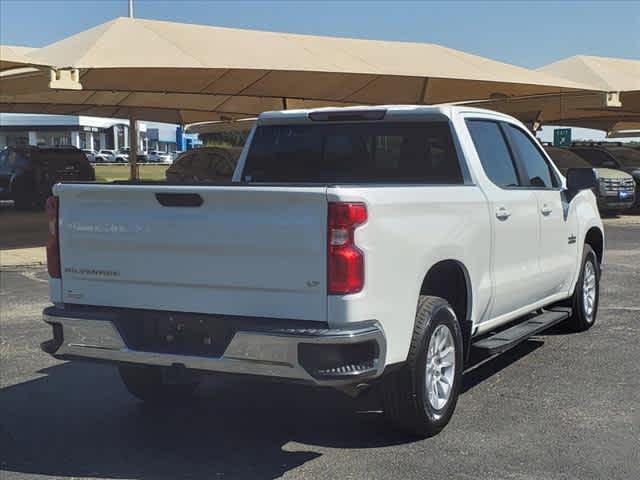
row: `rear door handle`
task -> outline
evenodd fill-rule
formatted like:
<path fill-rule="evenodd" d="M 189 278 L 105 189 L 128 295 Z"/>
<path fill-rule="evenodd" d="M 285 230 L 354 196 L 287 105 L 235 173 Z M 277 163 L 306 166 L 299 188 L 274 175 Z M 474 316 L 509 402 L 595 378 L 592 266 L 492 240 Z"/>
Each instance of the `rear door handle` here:
<path fill-rule="evenodd" d="M 497 218 L 502 221 L 506 220 L 511 216 L 511 212 L 504 206 L 501 206 L 496 208 L 496 212 L 495 213 Z"/>
<path fill-rule="evenodd" d="M 546 204 L 545 203 L 541 209 L 541 213 L 546 216 L 547 216 L 552 213 L 553 209 L 549 206 Z"/>

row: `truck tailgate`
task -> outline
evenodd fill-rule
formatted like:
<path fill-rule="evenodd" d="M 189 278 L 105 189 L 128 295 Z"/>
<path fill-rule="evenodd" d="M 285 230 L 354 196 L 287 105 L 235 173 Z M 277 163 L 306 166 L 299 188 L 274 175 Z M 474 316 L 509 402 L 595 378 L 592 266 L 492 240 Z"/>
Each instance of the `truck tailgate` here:
<path fill-rule="evenodd" d="M 65 303 L 179 311 L 326 321 L 326 232 L 327 204 L 326 187 L 209 186 L 61 184 L 56 187 L 55 193 L 60 199 L 60 245 L 63 299 Z M 189 202 L 199 197 L 202 201 L 201 206 L 168 206 L 185 199 Z"/>

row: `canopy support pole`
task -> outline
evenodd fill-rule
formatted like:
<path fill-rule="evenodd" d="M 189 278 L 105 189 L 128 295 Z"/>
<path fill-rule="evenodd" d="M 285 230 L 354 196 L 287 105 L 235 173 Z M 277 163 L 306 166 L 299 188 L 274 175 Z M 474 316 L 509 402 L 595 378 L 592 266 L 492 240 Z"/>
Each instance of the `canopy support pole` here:
<path fill-rule="evenodd" d="M 429 86 L 429 77 L 425 77 L 423 81 L 423 84 L 421 89 L 419 101 L 418 103 L 421 104 L 427 104 L 427 94 L 428 94 L 427 90 Z"/>
<path fill-rule="evenodd" d="M 132 114 L 129 118 L 129 157 L 130 173 L 130 180 L 135 181 L 139 180 L 139 171 L 137 163 L 138 143 L 138 129 L 137 120 Z"/>

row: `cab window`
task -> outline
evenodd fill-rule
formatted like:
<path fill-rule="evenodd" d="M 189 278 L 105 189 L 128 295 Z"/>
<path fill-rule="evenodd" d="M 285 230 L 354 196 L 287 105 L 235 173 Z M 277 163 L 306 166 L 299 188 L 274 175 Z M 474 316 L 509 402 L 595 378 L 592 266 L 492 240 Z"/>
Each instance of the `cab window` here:
<path fill-rule="evenodd" d="M 524 171 L 528 186 L 538 188 L 553 188 L 558 187 L 559 183 L 549 164 L 539 148 L 529 136 L 519 128 L 510 124 L 504 124 L 514 151 Z"/>
<path fill-rule="evenodd" d="M 519 180 L 514 162 L 510 152 L 504 135 L 500 126 L 497 122 L 489 120 L 479 120 L 471 119 L 466 122 L 478 155 L 485 173 L 494 184 L 500 187 L 517 187 L 521 185 Z"/>

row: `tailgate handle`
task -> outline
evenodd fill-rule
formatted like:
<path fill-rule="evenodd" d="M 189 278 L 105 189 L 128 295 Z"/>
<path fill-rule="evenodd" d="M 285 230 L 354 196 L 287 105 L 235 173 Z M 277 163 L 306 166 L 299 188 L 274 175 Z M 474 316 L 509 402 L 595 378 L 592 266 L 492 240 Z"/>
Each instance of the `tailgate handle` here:
<path fill-rule="evenodd" d="M 203 203 L 203 199 L 199 194 L 191 193 L 155 193 L 156 198 L 161 205 L 168 207 L 200 207 Z"/>

